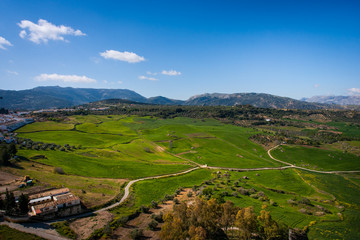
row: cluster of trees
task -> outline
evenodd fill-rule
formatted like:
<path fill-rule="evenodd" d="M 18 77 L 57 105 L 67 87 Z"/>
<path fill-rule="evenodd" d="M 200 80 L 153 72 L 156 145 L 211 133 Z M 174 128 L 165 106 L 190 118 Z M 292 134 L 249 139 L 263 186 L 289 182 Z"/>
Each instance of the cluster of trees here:
<path fill-rule="evenodd" d="M 0 144 L 0 166 L 5 166 L 10 164 L 9 160 L 16 155 L 17 151 L 16 146 L 14 143 L 6 144 L 7 143 L 4 143 Z"/>
<path fill-rule="evenodd" d="M 172 240 L 189 239 L 193 240 L 218 239 L 229 239 L 231 234 L 233 238 L 244 239 L 288 239 L 288 228 L 279 224 L 271 218 L 270 213 L 263 209 L 257 217 L 252 207 L 240 208 L 236 206 L 230 201 L 220 204 L 214 199 L 207 200 L 200 198 L 196 198 L 195 203 L 190 205 L 183 202 L 174 206 L 174 211 L 163 216 L 164 223 L 161 229 L 161 239 L 168 240 Z"/>
<path fill-rule="evenodd" d="M 28 139 L 18 138 L 17 141 L 19 143 L 19 147 L 20 149 L 27 148 L 25 149 L 42 150 L 52 150 L 69 151 L 82 147 L 79 145 L 78 147 L 74 146 L 70 146 L 69 144 L 64 144 L 64 146 L 53 143 L 47 143 L 39 142 L 35 142 L 30 139 Z"/>
<path fill-rule="evenodd" d="M 20 195 L 17 202 L 16 201 L 14 194 L 6 189 L 6 193 L 4 201 L 0 196 L 0 209 L 5 210 L 5 214 L 8 215 L 23 215 L 27 214 L 29 210 L 28 206 L 29 202 L 29 200 L 27 196 L 23 194 Z"/>

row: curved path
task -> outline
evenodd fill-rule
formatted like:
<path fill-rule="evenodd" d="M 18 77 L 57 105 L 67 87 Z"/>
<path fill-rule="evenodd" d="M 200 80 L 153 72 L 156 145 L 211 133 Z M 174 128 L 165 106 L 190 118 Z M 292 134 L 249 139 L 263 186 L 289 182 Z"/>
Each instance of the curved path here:
<path fill-rule="evenodd" d="M 347 173 L 360 173 L 360 170 L 350 171 L 322 171 L 310 169 L 302 167 L 297 166 L 293 164 L 282 161 L 275 158 L 271 155 L 271 151 L 276 148 L 282 145 L 278 145 L 268 150 L 267 152 L 270 158 L 278 162 L 282 163 L 289 166 L 287 167 L 290 168 L 295 168 L 307 171 L 318 173 L 332 174 Z"/>
<path fill-rule="evenodd" d="M 113 208 L 119 205 L 125 201 L 128 197 L 130 192 L 129 190 L 131 186 L 135 183 L 139 181 L 146 180 L 156 179 L 169 177 L 174 176 L 182 175 L 188 173 L 197 169 L 199 169 L 199 167 L 196 167 L 185 171 L 172 174 L 162 175 L 158 176 L 154 176 L 150 177 L 142 178 L 130 181 L 126 186 L 124 195 L 119 202 L 113 204 L 109 206 L 98 210 L 93 213 L 96 213 L 108 210 Z"/>

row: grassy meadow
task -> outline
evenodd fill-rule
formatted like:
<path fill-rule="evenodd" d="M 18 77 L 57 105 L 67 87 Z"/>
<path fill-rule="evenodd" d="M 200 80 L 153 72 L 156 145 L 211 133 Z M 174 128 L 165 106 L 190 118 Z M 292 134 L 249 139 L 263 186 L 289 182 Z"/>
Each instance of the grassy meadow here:
<path fill-rule="evenodd" d="M 283 165 L 271 159 L 263 147 L 248 139 L 263 129 L 248 128 L 225 124 L 212 119 L 203 120 L 179 117 L 171 119 L 161 119 L 153 117 L 145 117 L 114 115 L 104 116 L 90 115 L 68 117 L 62 122 L 47 121 L 30 124 L 16 131 L 19 137 L 42 143 L 52 143 L 63 146 L 67 144 L 75 147 L 61 151 L 57 149 L 36 150 L 23 147 L 17 153 L 31 161 L 20 161 L 20 168 L 10 169 L 15 174 L 32 176 L 41 184 L 58 187 L 66 186 L 80 196 L 88 207 L 102 204 L 118 195 L 122 185 L 131 179 L 179 172 L 194 167 L 198 164 L 218 167 L 245 168 L 278 167 Z M 355 239 L 360 238 L 358 227 L 360 223 L 360 175 L 355 173 L 338 175 L 313 173 L 296 169 L 274 170 L 241 172 L 233 171 L 217 173 L 217 170 L 199 169 L 184 175 L 136 182 L 132 187 L 130 198 L 123 204 L 112 210 L 116 219 L 134 212 L 142 205 L 150 205 L 151 201 L 160 201 L 166 194 L 170 195 L 180 188 L 199 186 L 197 190 L 200 194 L 206 192 L 220 201 L 230 200 L 240 207 L 254 206 L 257 213 L 264 207 L 271 212 L 274 219 L 293 228 L 303 228 L 310 226 L 309 239 Z M 356 149 L 360 148 L 359 141 L 332 143 L 320 148 L 291 145 L 283 145 L 272 151 L 272 155 L 277 159 L 310 169 L 333 171 L 360 170 L 360 159 Z M 334 123 L 332 127 L 343 130 L 345 135 L 352 136 L 353 126 L 341 123 Z M 61 175 L 53 172 L 54 167 L 61 167 L 66 174 Z M 301 130 L 291 126 L 288 130 Z"/>
<path fill-rule="evenodd" d="M 360 156 L 355 155 L 350 153 L 344 152 L 337 150 L 328 150 L 311 147 L 293 146 L 288 145 L 284 146 L 280 146 L 272 151 L 272 155 L 276 158 L 293 164 L 299 166 L 308 168 L 313 169 L 325 171 L 337 171 L 356 170 L 360 170 Z"/>

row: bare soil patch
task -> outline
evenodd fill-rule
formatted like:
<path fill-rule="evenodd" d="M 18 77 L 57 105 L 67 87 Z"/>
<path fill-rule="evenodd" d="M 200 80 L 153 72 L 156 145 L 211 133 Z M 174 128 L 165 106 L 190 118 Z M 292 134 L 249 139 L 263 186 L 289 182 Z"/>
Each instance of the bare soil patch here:
<path fill-rule="evenodd" d="M 0 170 L 0 193 L 5 193 L 7 188 L 10 191 L 16 190 L 18 188 L 18 184 L 19 185 L 17 180 L 21 180 L 21 176 L 19 176 Z"/>
<path fill-rule="evenodd" d="M 155 231 L 149 230 L 148 225 L 152 220 L 151 215 L 154 214 L 158 215 L 162 212 L 164 215 L 172 210 L 175 202 L 171 200 L 157 206 L 159 207 L 150 209 L 149 213 L 142 213 L 137 217 L 127 222 L 126 226 L 117 228 L 113 233 L 110 239 L 115 239 L 130 240 L 130 232 L 136 229 L 143 229 L 143 239 L 152 239 L 156 240 L 160 239 L 160 230 L 163 223 L 160 223 Z M 190 189 L 184 189 L 180 194 L 175 197 L 181 202 L 183 201 L 188 202 L 194 201 L 195 195 L 194 193 L 192 197 L 188 197 L 187 194 L 193 190 Z"/>
<path fill-rule="evenodd" d="M 104 212 L 100 212 L 95 216 L 88 217 L 84 218 L 81 218 L 76 220 L 70 224 L 70 228 L 76 233 L 78 237 L 77 239 L 84 239 L 88 238 L 91 234 L 93 232 L 98 229 L 103 228 L 105 225 L 113 220 L 113 214 L 112 214 L 107 211 L 102 211 Z"/>

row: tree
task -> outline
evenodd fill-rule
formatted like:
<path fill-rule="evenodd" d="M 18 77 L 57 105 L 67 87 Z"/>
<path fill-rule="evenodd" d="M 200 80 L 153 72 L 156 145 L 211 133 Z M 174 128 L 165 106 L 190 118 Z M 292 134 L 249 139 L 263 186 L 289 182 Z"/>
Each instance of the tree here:
<path fill-rule="evenodd" d="M 15 198 L 13 193 L 8 191 L 8 189 L 6 189 L 5 202 L 5 206 L 6 214 L 10 215 L 14 213 L 16 210 L 16 203 Z"/>
<path fill-rule="evenodd" d="M 26 214 L 29 210 L 28 206 L 29 202 L 29 200 L 27 196 L 23 194 L 21 194 L 18 200 L 18 204 L 19 210 L 21 214 Z"/>
<path fill-rule="evenodd" d="M 236 213 L 237 213 L 239 209 L 236 207 L 234 207 L 234 203 L 230 201 L 226 201 L 223 205 L 222 203 L 222 216 L 220 221 L 221 221 L 222 228 L 224 229 L 226 234 L 227 234 L 227 232 L 228 228 L 234 225 L 236 218 Z"/>
<path fill-rule="evenodd" d="M 236 216 L 235 226 L 239 229 L 239 238 L 242 239 L 250 239 L 252 233 L 257 232 L 258 225 L 256 217 L 254 210 L 252 206 L 239 210 Z"/>
<path fill-rule="evenodd" d="M 264 239 L 269 239 L 267 240 L 274 239 L 285 239 L 287 236 L 287 229 L 284 228 L 279 226 L 277 222 L 273 220 L 269 212 L 265 210 L 262 210 L 257 218 L 261 224 L 262 234 Z"/>
<path fill-rule="evenodd" d="M 0 148 L 0 165 L 5 165 L 3 166 L 9 165 L 9 161 L 11 156 L 10 155 L 8 152 L 7 148 L 3 147 L 4 148 Z"/>
<path fill-rule="evenodd" d="M 5 208 L 4 202 L 1 196 L 0 197 L 0 210 L 4 210 Z"/>
<path fill-rule="evenodd" d="M 202 227 L 200 226 L 196 227 L 193 225 L 191 225 L 189 229 L 190 240 L 205 240 L 207 239 L 206 230 Z"/>
<path fill-rule="evenodd" d="M 16 145 L 13 143 L 11 143 L 8 148 L 8 152 L 11 156 L 15 156 L 17 152 L 17 150 Z"/>

